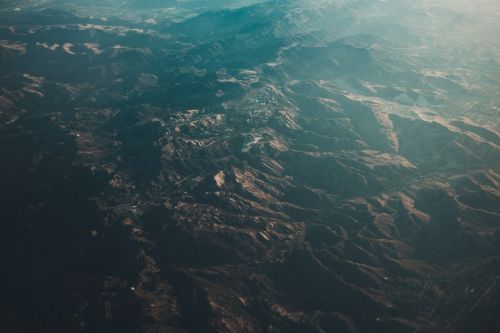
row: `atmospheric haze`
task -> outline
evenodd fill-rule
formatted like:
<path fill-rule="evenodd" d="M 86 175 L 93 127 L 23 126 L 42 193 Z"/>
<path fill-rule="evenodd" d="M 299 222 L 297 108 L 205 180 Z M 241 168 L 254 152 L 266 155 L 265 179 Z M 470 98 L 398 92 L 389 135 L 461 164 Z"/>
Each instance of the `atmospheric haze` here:
<path fill-rule="evenodd" d="M 232 0 L 99 0 L 4 0 L 0 2 L 0 238 L 1 278 L 0 331 L 11 333 L 166 333 L 247 332 L 252 333 L 499 332 L 500 320 L 500 2 L 492 0 L 467 1 L 393 0 Z"/>

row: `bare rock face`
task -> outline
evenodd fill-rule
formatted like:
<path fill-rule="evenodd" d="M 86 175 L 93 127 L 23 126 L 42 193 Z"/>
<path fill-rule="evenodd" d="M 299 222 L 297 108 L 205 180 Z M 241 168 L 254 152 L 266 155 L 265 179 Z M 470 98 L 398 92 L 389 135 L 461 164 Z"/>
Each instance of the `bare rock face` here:
<path fill-rule="evenodd" d="M 467 35 L 469 31 L 492 31 L 490 19 L 476 20 L 483 13 L 442 0 L 442 7 L 407 1 L 320 1 L 313 4 L 303 1 L 174 2 L 102 1 L 53 2 L 9 1 L 0 5 L 0 167 L 1 275 L 0 332 L 185 332 L 495 332 L 500 330 L 500 148 L 498 98 L 500 70 L 497 40 L 484 41 Z M 482 0 L 492 14 L 496 5 Z"/>

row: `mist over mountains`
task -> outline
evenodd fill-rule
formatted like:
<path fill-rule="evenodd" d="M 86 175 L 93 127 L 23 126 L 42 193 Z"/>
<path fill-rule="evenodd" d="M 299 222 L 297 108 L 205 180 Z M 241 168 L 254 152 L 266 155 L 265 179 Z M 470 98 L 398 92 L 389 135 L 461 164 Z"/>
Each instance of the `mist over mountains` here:
<path fill-rule="evenodd" d="M 500 72 L 500 6 L 494 1 L 482 0 L 473 5 L 463 1 L 283 0 L 261 1 L 134 1 L 4 1 L 0 3 L 0 216 L 2 222 L 1 257 L 2 261 L 0 332 L 494 332 L 500 330 L 500 138 L 499 134 Z"/>

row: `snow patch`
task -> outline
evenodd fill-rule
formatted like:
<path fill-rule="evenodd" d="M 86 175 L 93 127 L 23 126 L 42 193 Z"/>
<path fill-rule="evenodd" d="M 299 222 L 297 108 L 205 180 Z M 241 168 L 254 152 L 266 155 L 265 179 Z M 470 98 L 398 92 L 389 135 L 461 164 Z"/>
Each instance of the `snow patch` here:
<path fill-rule="evenodd" d="M 56 43 L 52 45 L 51 45 L 46 42 L 42 42 L 44 43 L 37 42 L 36 45 L 47 49 L 53 51 L 57 50 L 60 46 L 60 45 Z"/>
<path fill-rule="evenodd" d="M 69 54 L 74 55 L 77 53 L 74 53 L 71 49 L 74 45 L 71 43 L 65 43 L 63 46 L 64 51 Z"/>
<path fill-rule="evenodd" d="M 84 43 L 85 46 L 95 54 L 97 55 L 102 53 L 103 51 L 99 49 L 99 44 L 95 43 Z"/>

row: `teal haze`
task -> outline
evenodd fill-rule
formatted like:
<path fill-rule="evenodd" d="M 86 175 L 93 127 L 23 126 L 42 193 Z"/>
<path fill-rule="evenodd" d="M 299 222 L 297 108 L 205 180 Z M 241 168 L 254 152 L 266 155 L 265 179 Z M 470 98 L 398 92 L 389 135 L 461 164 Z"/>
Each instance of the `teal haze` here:
<path fill-rule="evenodd" d="M 270 0 L 121 0 L 4 0 L 0 2 L 0 286 L 0 332 L 81 333 L 377 333 L 453 333 L 500 332 L 500 2 L 493 0 L 464 1 L 438 0 Z"/>

